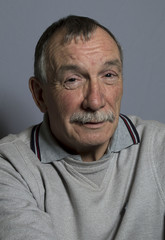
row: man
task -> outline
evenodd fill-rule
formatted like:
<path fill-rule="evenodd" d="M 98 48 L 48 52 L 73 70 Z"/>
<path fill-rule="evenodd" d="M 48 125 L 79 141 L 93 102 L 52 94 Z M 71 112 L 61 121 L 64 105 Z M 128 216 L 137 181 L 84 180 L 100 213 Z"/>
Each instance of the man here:
<path fill-rule="evenodd" d="M 165 187 L 164 181 L 165 159 L 165 126 L 157 122 L 150 121 L 143 121 L 136 117 L 128 117 L 120 114 L 120 106 L 122 95 L 122 49 L 113 34 L 107 29 L 92 19 L 75 16 L 70 16 L 54 23 L 42 35 L 36 47 L 35 60 L 35 75 L 30 78 L 29 85 L 34 99 L 38 107 L 44 114 L 44 119 L 42 123 L 17 135 L 11 135 L 1 140 L 0 147 L 1 156 L 0 165 L 0 239 L 5 240 L 24 239 L 43 240 L 106 240 L 114 239 L 121 240 L 144 239 L 154 240 L 164 239 Z"/>

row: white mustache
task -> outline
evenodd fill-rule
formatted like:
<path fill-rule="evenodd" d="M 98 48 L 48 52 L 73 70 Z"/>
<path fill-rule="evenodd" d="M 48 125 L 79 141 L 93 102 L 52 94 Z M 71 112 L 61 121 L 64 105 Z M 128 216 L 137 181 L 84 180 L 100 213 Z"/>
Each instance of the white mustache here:
<path fill-rule="evenodd" d="M 115 116 L 112 111 L 104 112 L 99 111 L 95 112 L 79 112 L 75 113 L 71 116 L 70 121 L 72 123 L 76 122 L 81 124 L 90 123 L 88 122 L 96 123 L 108 121 L 110 122 L 114 122 L 115 118 Z"/>

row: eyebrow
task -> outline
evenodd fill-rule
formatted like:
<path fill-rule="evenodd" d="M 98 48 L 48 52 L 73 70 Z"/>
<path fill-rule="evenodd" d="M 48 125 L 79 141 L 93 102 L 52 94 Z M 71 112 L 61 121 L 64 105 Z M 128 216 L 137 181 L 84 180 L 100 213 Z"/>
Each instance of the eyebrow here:
<path fill-rule="evenodd" d="M 60 75 L 65 72 L 69 71 L 73 71 L 73 72 L 82 74 L 84 77 L 89 78 L 89 74 L 83 69 L 77 65 L 71 64 L 67 64 L 69 65 L 64 65 L 60 66 L 60 67 L 57 72 L 58 72 L 59 76 Z"/>
<path fill-rule="evenodd" d="M 63 72 L 68 71 L 83 72 L 85 75 L 85 73 L 82 69 L 82 68 L 77 65 L 71 64 L 67 64 L 69 65 L 64 65 L 60 66 L 59 70 L 58 68 L 58 73 L 61 74 Z M 119 72 L 121 72 L 122 68 L 122 64 L 121 63 L 118 59 L 113 59 L 115 60 L 110 60 L 105 62 L 103 65 L 103 67 L 117 66 L 115 67 L 117 67 Z"/>
<path fill-rule="evenodd" d="M 70 64 L 68 65 L 64 65 L 60 66 L 60 68 L 58 70 L 59 74 L 60 73 L 64 71 L 70 71 L 68 70 L 72 71 L 70 70 L 76 71 L 80 71 L 81 68 L 79 66 Z"/>
<path fill-rule="evenodd" d="M 113 59 L 115 60 L 106 61 L 104 64 L 105 67 L 114 66 L 116 66 L 117 67 L 119 72 L 123 71 L 122 70 L 122 66 L 121 62 L 117 59 Z"/>

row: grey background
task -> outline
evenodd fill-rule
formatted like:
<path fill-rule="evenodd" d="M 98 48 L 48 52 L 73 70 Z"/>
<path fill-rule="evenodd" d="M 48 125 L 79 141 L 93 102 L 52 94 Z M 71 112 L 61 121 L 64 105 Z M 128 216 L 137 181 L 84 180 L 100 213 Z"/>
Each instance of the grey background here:
<path fill-rule="evenodd" d="M 165 100 L 165 76 L 164 78 L 165 64 L 165 0 L 67 0 L 0 0 L 0 138 L 9 133 L 16 133 L 31 125 L 42 121 L 42 115 L 33 102 L 28 86 L 28 78 L 33 75 L 33 58 L 35 46 L 42 32 L 54 21 L 61 17 L 71 14 L 82 15 L 94 18 L 107 27 L 114 33 L 123 47 L 124 55 L 124 92 L 121 113 L 138 115 L 144 119 L 154 119 L 165 123 L 165 108 L 164 104 Z"/>

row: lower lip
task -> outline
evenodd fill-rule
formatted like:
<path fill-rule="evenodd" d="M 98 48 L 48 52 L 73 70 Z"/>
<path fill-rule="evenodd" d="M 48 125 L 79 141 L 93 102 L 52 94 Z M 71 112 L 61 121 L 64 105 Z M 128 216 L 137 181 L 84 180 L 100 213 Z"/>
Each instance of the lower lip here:
<path fill-rule="evenodd" d="M 83 124 L 84 127 L 92 129 L 97 129 L 103 127 L 105 124 L 105 122 L 100 122 L 98 123 L 89 123 Z"/>

